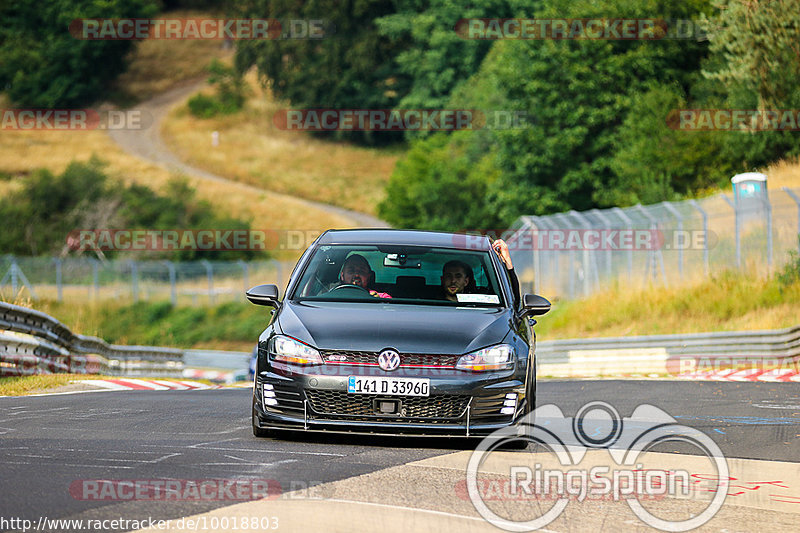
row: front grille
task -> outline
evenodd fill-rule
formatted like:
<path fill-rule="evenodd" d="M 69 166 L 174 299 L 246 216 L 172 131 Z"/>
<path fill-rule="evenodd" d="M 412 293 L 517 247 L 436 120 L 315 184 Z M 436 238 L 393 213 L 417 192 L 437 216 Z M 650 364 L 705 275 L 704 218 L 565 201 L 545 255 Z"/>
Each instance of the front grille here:
<path fill-rule="evenodd" d="M 386 418 L 386 415 L 376 415 L 373 406 L 373 400 L 379 396 L 359 394 L 351 394 L 340 391 L 318 390 L 307 390 L 306 394 L 311 408 L 316 414 L 346 417 L 363 417 Z M 456 419 L 463 415 L 470 400 L 470 396 L 460 395 L 435 395 L 428 397 L 413 397 L 383 396 L 379 398 L 398 400 L 402 402 L 403 413 L 399 415 L 390 415 L 391 419 L 437 419 L 441 418 Z"/>
<path fill-rule="evenodd" d="M 400 368 L 420 365 L 451 368 L 455 366 L 460 356 L 456 355 L 442 354 L 418 354 L 400 353 Z M 321 353 L 323 358 L 328 363 L 372 365 L 378 365 L 378 353 L 372 352 L 338 351 L 326 351 Z"/>

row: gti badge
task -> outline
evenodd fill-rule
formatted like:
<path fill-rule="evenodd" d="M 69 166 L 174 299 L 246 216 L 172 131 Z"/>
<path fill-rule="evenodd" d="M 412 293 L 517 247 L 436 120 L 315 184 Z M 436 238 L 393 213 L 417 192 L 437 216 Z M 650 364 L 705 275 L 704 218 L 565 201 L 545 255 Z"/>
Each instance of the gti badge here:
<path fill-rule="evenodd" d="M 378 361 L 379 367 L 385 371 L 392 371 L 398 368 L 400 364 L 400 356 L 398 352 L 394 350 L 390 349 L 386 349 L 381 352 L 378 357 Z"/>

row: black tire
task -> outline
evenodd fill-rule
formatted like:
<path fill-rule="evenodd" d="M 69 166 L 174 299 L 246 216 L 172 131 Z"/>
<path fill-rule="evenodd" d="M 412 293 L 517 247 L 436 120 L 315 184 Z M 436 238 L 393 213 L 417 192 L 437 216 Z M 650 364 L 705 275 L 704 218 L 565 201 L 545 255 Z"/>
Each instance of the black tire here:
<path fill-rule="evenodd" d="M 529 440 L 525 438 L 520 438 L 508 442 L 503 444 L 500 448 L 511 450 L 517 450 L 521 451 L 527 449 L 529 444 Z"/>

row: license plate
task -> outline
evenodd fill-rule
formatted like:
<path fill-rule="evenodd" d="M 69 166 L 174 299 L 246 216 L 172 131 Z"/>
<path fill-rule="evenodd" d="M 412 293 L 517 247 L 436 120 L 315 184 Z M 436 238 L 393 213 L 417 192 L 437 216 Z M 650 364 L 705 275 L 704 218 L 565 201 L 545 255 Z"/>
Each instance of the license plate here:
<path fill-rule="evenodd" d="M 348 381 L 348 393 L 359 394 L 374 394 L 404 396 L 422 396 L 427 397 L 430 393 L 430 380 L 427 378 L 401 378 L 369 377 L 349 376 Z"/>

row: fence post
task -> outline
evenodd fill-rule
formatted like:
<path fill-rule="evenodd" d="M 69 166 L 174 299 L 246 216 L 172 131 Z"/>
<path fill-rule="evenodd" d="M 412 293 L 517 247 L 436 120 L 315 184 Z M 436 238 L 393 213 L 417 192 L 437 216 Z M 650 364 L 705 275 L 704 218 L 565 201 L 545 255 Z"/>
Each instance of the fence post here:
<path fill-rule="evenodd" d="M 773 252 L 772 217 L 772 207 L 768 195 L 765 195 L 764 201 L 767 218 L 767 225 L 766 229 L 767 233 L 767 258 L 768 272 L 771 271 L 772 266 Z"/>
<path fill-rule="evenodd" d="M 583 251 L 584 277 L 583 283 L 584 291 L 584 296 L 588 296 L 591 292 L 591 282 L 590 275 L 594 276 L 599 287 L 599 277 L 597 271 L 597 267 L 596 254 L 592 250 L 591 257 L 592 260 L 590 265 L 590 250 L 586 247 L 585 237 L 581 239 Z M 587 220 L 584 215 L 572 209 L 568 214 L 577 220 L 584 230 L 588 230 L 592 228 L 591 221 Z"/>
<path fill-rule="evenodd" d="M 213 270 L 212 266 L 208 260 L 202 260 L 201 263 L 205 266 L 207 274 L 208 290 L 208 296 L 210 305 L 214 305 L 213 284 Z"/>
<path fill-rule="evenodd" d="M 741 269 L 741 253 L 740 230 L 740 223 L 738 210 L 734 202 L 732 202 L 725 194 L 721 194 L 723 198 L 734 211 L 735 223 L 735 235 L 736 257 L 737 269 Z"/>
<path fill-rule="evenodd" d="M 663 259 L 663 255 L 660 249 L 653 249 L 649 251 L 649 261 L 650 265 L 648 268 L 652 267 L 653 277 L 654 281 L 657 276 L 656 271 L 656 258 L 658 255 L 658 261 L 661 271 L 663 285 L 668 287 L 668 283 L 665 272 L 665 268 Z M 656 220 L 641 204 L 637 204 L 636 207 L 649 222 L 651 231 L 654 231 L 658 229 L 658 224 Z"/>
<path fill-rule="evenodd" d="M 240 259 L 238 263 L 241 267 L 243 271 L 243 283 L 245 293 L 249 288 L 249 268 L 246 262 Z"/>
<path fill-rule="evenodd" d="M 96 301 L 99 297 L 99 261 L 96 259 L 91 259 L 92 263 L 93 276 L 94 298 Z"/>
<path fill-rule="evenodd" d="M 275 262 L 276 268 L 276 276 L 277 280 L 276 283 L 279 287 L 283 286 L 282 273 L 282 266 L 281 262 L 277 260 L 272 260 Z"/>
<path fill-rule="evenodd" d="M 134 302 L 138 302 L 139 298 L 138 285 L 138 272 L 137 265 L 136 261 L 130 261 L 131 269 L 132 290 Z"/>
<path fill-rule="evenodd" d="M 798 211 L 798 226 L 797 230 L 798 236 L 798 253 L 800 253 L 800 199 L 792 190 L 787 187 L 783 187 L 782 190 L 788 194 L 794 201 L 797 205 Z"/>
<path fill-rule="evenodd" d="M 613 251 L 610 247 L 606 252 L 605 256 L 606 258 L 606 275 L 608 279 L 611 279 L 612 273 L 612 255 Z M 595 208 L 590 211 L 592 213 L 602 222 L 606 225 L 606 230 L 611 230 L 611 222 L 600 210 Z"/>
<path fill-rule="evenodd" d="M 176 274 L 175 267 L 173 262 L 165 260 L 164 262 L 167 267 L 169 272 L 170 288 L 171 302 L 173 306 L 177 306 Z"/>
<path fill-rule="evenodd" d="M 62 303 L 63 299 L 62 274 L 62 260 L 59 258 L 55 258 L 56 272 L 57 296 L 57 301 Z"/>
<path fill-rule="evenodd" d="M 615 207 L 611 209 L 619 218 L 623 220 L 629 230 L 633 230 L 633 221 L 620 207 Z M 629 283 L 632 283 L 633 257 L 633 250 L 629 249 L 627 254 L 628 258 L 628 275 Z"/>
<path fill-rule="evenodd" d="M 666 209 L 676 217 L 677 221 L 677 229 L 680 234 L 683 235 L 683 218 L 679 211 L 669 202 L 665 201 L 661 203 Z M 679 262 L 679 275 L 680 279 L 683 279 L 684 258 L 683 251 L 683 246 L 678 246 Z M 673 243 L 677 242 L 676 241 L 673 235 Z"/>
<path fill-rule="evenodd" d="M 708 213 L 702 208 L 700 206 L 696 200 L 692 199 L 688 201 L 690 205 L 700 212 L 703 220 L 704 247 L 704 251 L 703 255 L 704 259 L 704 265 L 705 275 L 708 276 L 709 272 L 709 257 L 708 240 L 709 236 L 708 229 Z"/>

